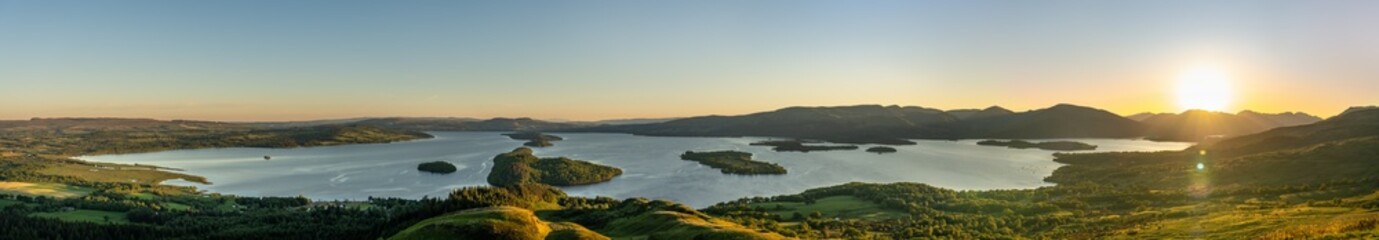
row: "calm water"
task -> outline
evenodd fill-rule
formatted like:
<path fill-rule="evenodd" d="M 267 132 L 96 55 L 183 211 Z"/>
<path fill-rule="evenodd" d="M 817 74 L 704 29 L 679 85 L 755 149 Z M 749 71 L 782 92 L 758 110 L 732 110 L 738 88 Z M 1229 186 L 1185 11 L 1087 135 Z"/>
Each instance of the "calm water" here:
<path fill-rule="evenodd" d="M 563 156 L 621 168 L 625 173 L 609 182 L 585 186 L 563 188 L 568 194 L 581 196 L 640 197 L 673 200 L 699 207 L 744 197 L 792 194 L 808 189 L 851 182 L 918 182 L 940 187 L 966 190 L 1029 188 L 1050 185 L 1041 181 L 1060 165 L 1052 161 L 1052 151 L 1027 149 L 1021 150 L 975 145 L 976 140 L 956 141 L 918 141 L 917 145 L 896 147 L 899 153 L 879 155 L 858 150 L 802 153 L 777 153 L 768 148 L 746 145 L 762 138 L 713 138 L 649 137 L 618 134 L 567 133 L 552 147 L 536 149 L 537 155 L 543 157 Z M 318 200 L 364 199 L 370 196 L 416 198 L 424 196 L 444 197 L 452 188 L 485 185 L 492 157 L 520 146 L 522 142 L 502 136 L 497 132 L 433 132 L 436 138 L 409 142 L 287 149 L 234 148 L 168 151 L 151 153 L 81 157 L 89 161 L 146 164 L 185 169 L 188 173 L 207 177 L 214 184 L 204 185 L 177 180 L 165 184 L 189 185 L 213 192 L 251 196 L 306 196 Z M 753 176 L 727 175 L 694 162 L 679 160 L 678 155 L 688 150 L 736 150 L 754 153 L 757 160 L 777 163 L 787 168 L 790 174 Z M 1133 140 L 1077 139 L 1100 147 L 1097 151 L 1151 151 L 1184 149 L 1190 144 Z M 445 161 L 457 165 L 459 172 L 443 175 L 415 171 L 417 164 L 430 161 Z M 265 155 L 272 156 L 272 160 L 262 160 Z"/>

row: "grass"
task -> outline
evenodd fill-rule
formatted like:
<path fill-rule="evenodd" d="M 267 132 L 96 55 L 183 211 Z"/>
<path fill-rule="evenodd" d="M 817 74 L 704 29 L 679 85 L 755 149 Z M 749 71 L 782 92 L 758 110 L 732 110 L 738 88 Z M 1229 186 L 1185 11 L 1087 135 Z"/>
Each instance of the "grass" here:
<path fill-rule="evenodd" d="M 89 194 L 95 190 L 88 188 L 56 183 L 38 183 L 16 182 L 0 182 L 0 193 L 23 195 L 28 196 L 43 196 L 57 198 L 61 198 L 80 197 Z"/>
<path fill-rule="evenodd" d="M 598 231 L 618 239 L 728 239 L 761 240 L 786 239 L 777 233 L 765 233 L 739 225 L 729 221 L 706 216 L 672 211 L 657 211 L 614 220 Z"/>
<path fill-rule="evenodd" d="M 73 222 L 111 223 L 129 223 L 125 213 L 119 212 L 102 211 L 94 210 L 79 209 L 71 211 L 52 212 L 34 213 L 29 216 L 35 217 L 52 218 L 64 221 Z"/>
<path fill-rule="evenodd" d="M 831 196 L 816 200 L 814 204 L 807 204 L 800 202 L 768 202 L 751 204 L 752 207 L 761 207 L 773 214 L 779 215 L 788 220 L 792 217 L 795 212 L 807 216 L 814 212 L 819 212 L 826 218 L 860 219 L 873 220 L 893 219 L 905 216 L 903 212 L 883 208 L 879 205 L 866 200 L 850 196 Z"/>
<path fill-rule="evenodd" d="M 1198 212 L 1204 214 L 1152 222 L 1118 231 L 1113 238 L 1136 239 L 1281 239 L 1291 239 L 1306 236 L 1329 234 L 1346 233 L 1345 225 L 1367 219 L 1371 221 L 1379 220 L 1379 213 L 1354 208 L 1340 207 L 1325 207 L 1295 206 L 1276 208 L 1241 210 L 1232 205 L 1220 204 L 1201 204 L 1188 207 L 1196 209 L 1173 209 L 1169 211 L 1181 211 Z M 1363 230 L 1370 231 L 1376 230 L 1371 227 Z"/>
<path fill-rule="evenodd" d="M 578 224 L 566 222 L 552 222 L 547 224 L 551 228 L 551 232 L 546 237 L 547 240 L 608 240 L 609 238 L 586 228 Z"/>

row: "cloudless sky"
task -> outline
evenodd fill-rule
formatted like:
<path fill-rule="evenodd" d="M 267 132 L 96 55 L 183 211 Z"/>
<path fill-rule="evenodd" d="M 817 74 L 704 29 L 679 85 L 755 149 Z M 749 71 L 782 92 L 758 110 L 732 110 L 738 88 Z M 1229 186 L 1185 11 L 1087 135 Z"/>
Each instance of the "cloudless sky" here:
<path fill-rule="evenodd" d="M 1174 99 L 1176 79 L 1189 68 L 1209 66 L 1227 74 L 1234 92 L 1229 111 L 1248 109 L 1265 112 L 1302 111 L 1329 117 L 1349 106 L 1379 103 L 1379 1 L 646 1 L 0 1 L 0 119 L 77 116 L 138 117 L 216 120 L 295 120 L 371 116 L 529 117 L 578 120 L 750 113 L 790 106 L 894 104 L 950 109 L 998 105 L 1020 111 L 1065 103 L 1092 106 L 1123 114 L 1180 111 Z"/>

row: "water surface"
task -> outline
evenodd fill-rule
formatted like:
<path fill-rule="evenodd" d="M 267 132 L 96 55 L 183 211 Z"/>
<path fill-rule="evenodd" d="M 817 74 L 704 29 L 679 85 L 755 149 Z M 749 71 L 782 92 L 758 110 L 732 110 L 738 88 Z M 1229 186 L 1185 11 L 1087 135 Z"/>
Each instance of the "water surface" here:
<path fill-rule="evenodd" d="M 917 182 L 945 188 L 968 190 L 1029 188 L 1050 185 L 1041 180 L 1061 165 L 1052 161 L 1053 151 L 1030 149 L 1022 150 L 975 145 L 976 140 L 948 141 L 918 140 L 916 145 L 895 146 L 900 152 L 880 155 L 863 151 L 775 152 L 766 147 L 746 145 L 762 138 L 651 137 L 620 134 L 564 133 L 554 147 L 534 149 L 539 157 L 563 156 L 621 168 L 625 173 L 607 183 L 563 188 L 568 194 L 581 196 L 640 197 L 672 200 L 700 207 L 744 197 L 792 194 L 808 189 L 851 182 Z M 443 197 L 453 188 L 485 185 L 493 156 L 521 146 L 522 141 L 513 140 L 494 132 L 432 132 L 434 139 L 385 144 L 369 144 L 287 149 L 237 148 L 182 150 L 148 153 L 80 157 L 88 161 L 147 164 L 184 169 L 187 173 L 204 176 L 214 184 L 203 185 L 182 181 L 170 181 L 165 184 L 196 186 L 212 192 L 251 196 L 303 196 L 320 200 L 365 199 L 369 196 L 415 198 L 424 196 Z M 778 163 L 790 172 L 785 175 L 728 175 L 691 161 L 680 160 L 678 155 L 686 151 L 735 150 L 754 153 L 756 160 Z M 1100 146 L 1097 151 L 1144 151 L 1177 150 L 1189 147 L 1187 143 L 1110 139 L 1073 139 Z M 457 166 L 458 172 L 442 175 L 416 171 L 417 163 L 444 160 Z"/>

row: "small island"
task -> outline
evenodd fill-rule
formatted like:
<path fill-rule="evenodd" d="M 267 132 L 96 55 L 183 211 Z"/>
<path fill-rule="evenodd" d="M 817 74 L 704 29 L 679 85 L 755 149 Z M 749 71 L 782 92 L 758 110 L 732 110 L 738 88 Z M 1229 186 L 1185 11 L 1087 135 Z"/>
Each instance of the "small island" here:
<path fill-rule="evenodd" d="M 548 135 L 537 132 L 520 132 L 516 133 L 502 134 L 516 140 L 528 140 L 522 145 L 533 147 L 549 147 L 554 145 L 550 142 L 564 140 L 560 136 Z"/>
<path fill-rule="evenodd" d="M 455 172 L 458 170 L 457 167 L 450 163 L 442 161 L 431 162 L 423 163 L 419 164 L 417 168 L 419 171 L 440 174 L 447 174 Z"/>
<path fill-rule="evenodd" d="M 898 150 L 892 147 L 878 146 L 876 147 L 872 147 L 865 150 L 867 152 L 869 152 L 879 154 L 894 153 Z"/>
<path fill-rule="evenodd" d="M 1010 148 L 1021 149 L 1035 148 L 1054 151 L 1076 151 L 1093 150 L 1097 149 L 1098 146 L 1079 142 L 1068 141 L 1031 142 L 1020 140 L 999 141 L 1001 140 L 986 140 L 977 142 L 978 145 L 989 146 L 1001 146 Z"/>
<path fill-rule="evenodd" d="M 791 151 L 798 152 L 822 151 L 841 150 L 855 150 L 860 147 L 853 145 L 824 145 L 810 144 L 813 143 L 821 143 L 821 142 L 802 140 L 768 140 L 751 143 L 748 145 L 757 146 L 769 146 L 773 147 L 773 150 L 779 152 L 787 152 Z"/>
<path fill-rule="evenodd" d="M 534 156 L 532 150 L 526 147 L 520 147 L 510 152 L 501 154 L 494 157 L 494 165 L 487 179 L 490 184 L 496 186 L 510 186 L 528 183 L 538 183 L 556 186 L 570 186 L 591 184 L 609 181 L 613 178 L 622 174 L 621 169 L 563 157 L 553 158 L 541 158 Z"/>
<path fill-rule="evenodd" d="M 766 174 L 787 174 L 786 169 L 776 164 L 751 160 L 753 154 L 744 152 L 731 151 L 698 152 L 688 151 L 681 155 L 681 159 L 686 160 L 695 161 L 712 168 L 718 169 L 725 174 L 753 175 Z"/>

